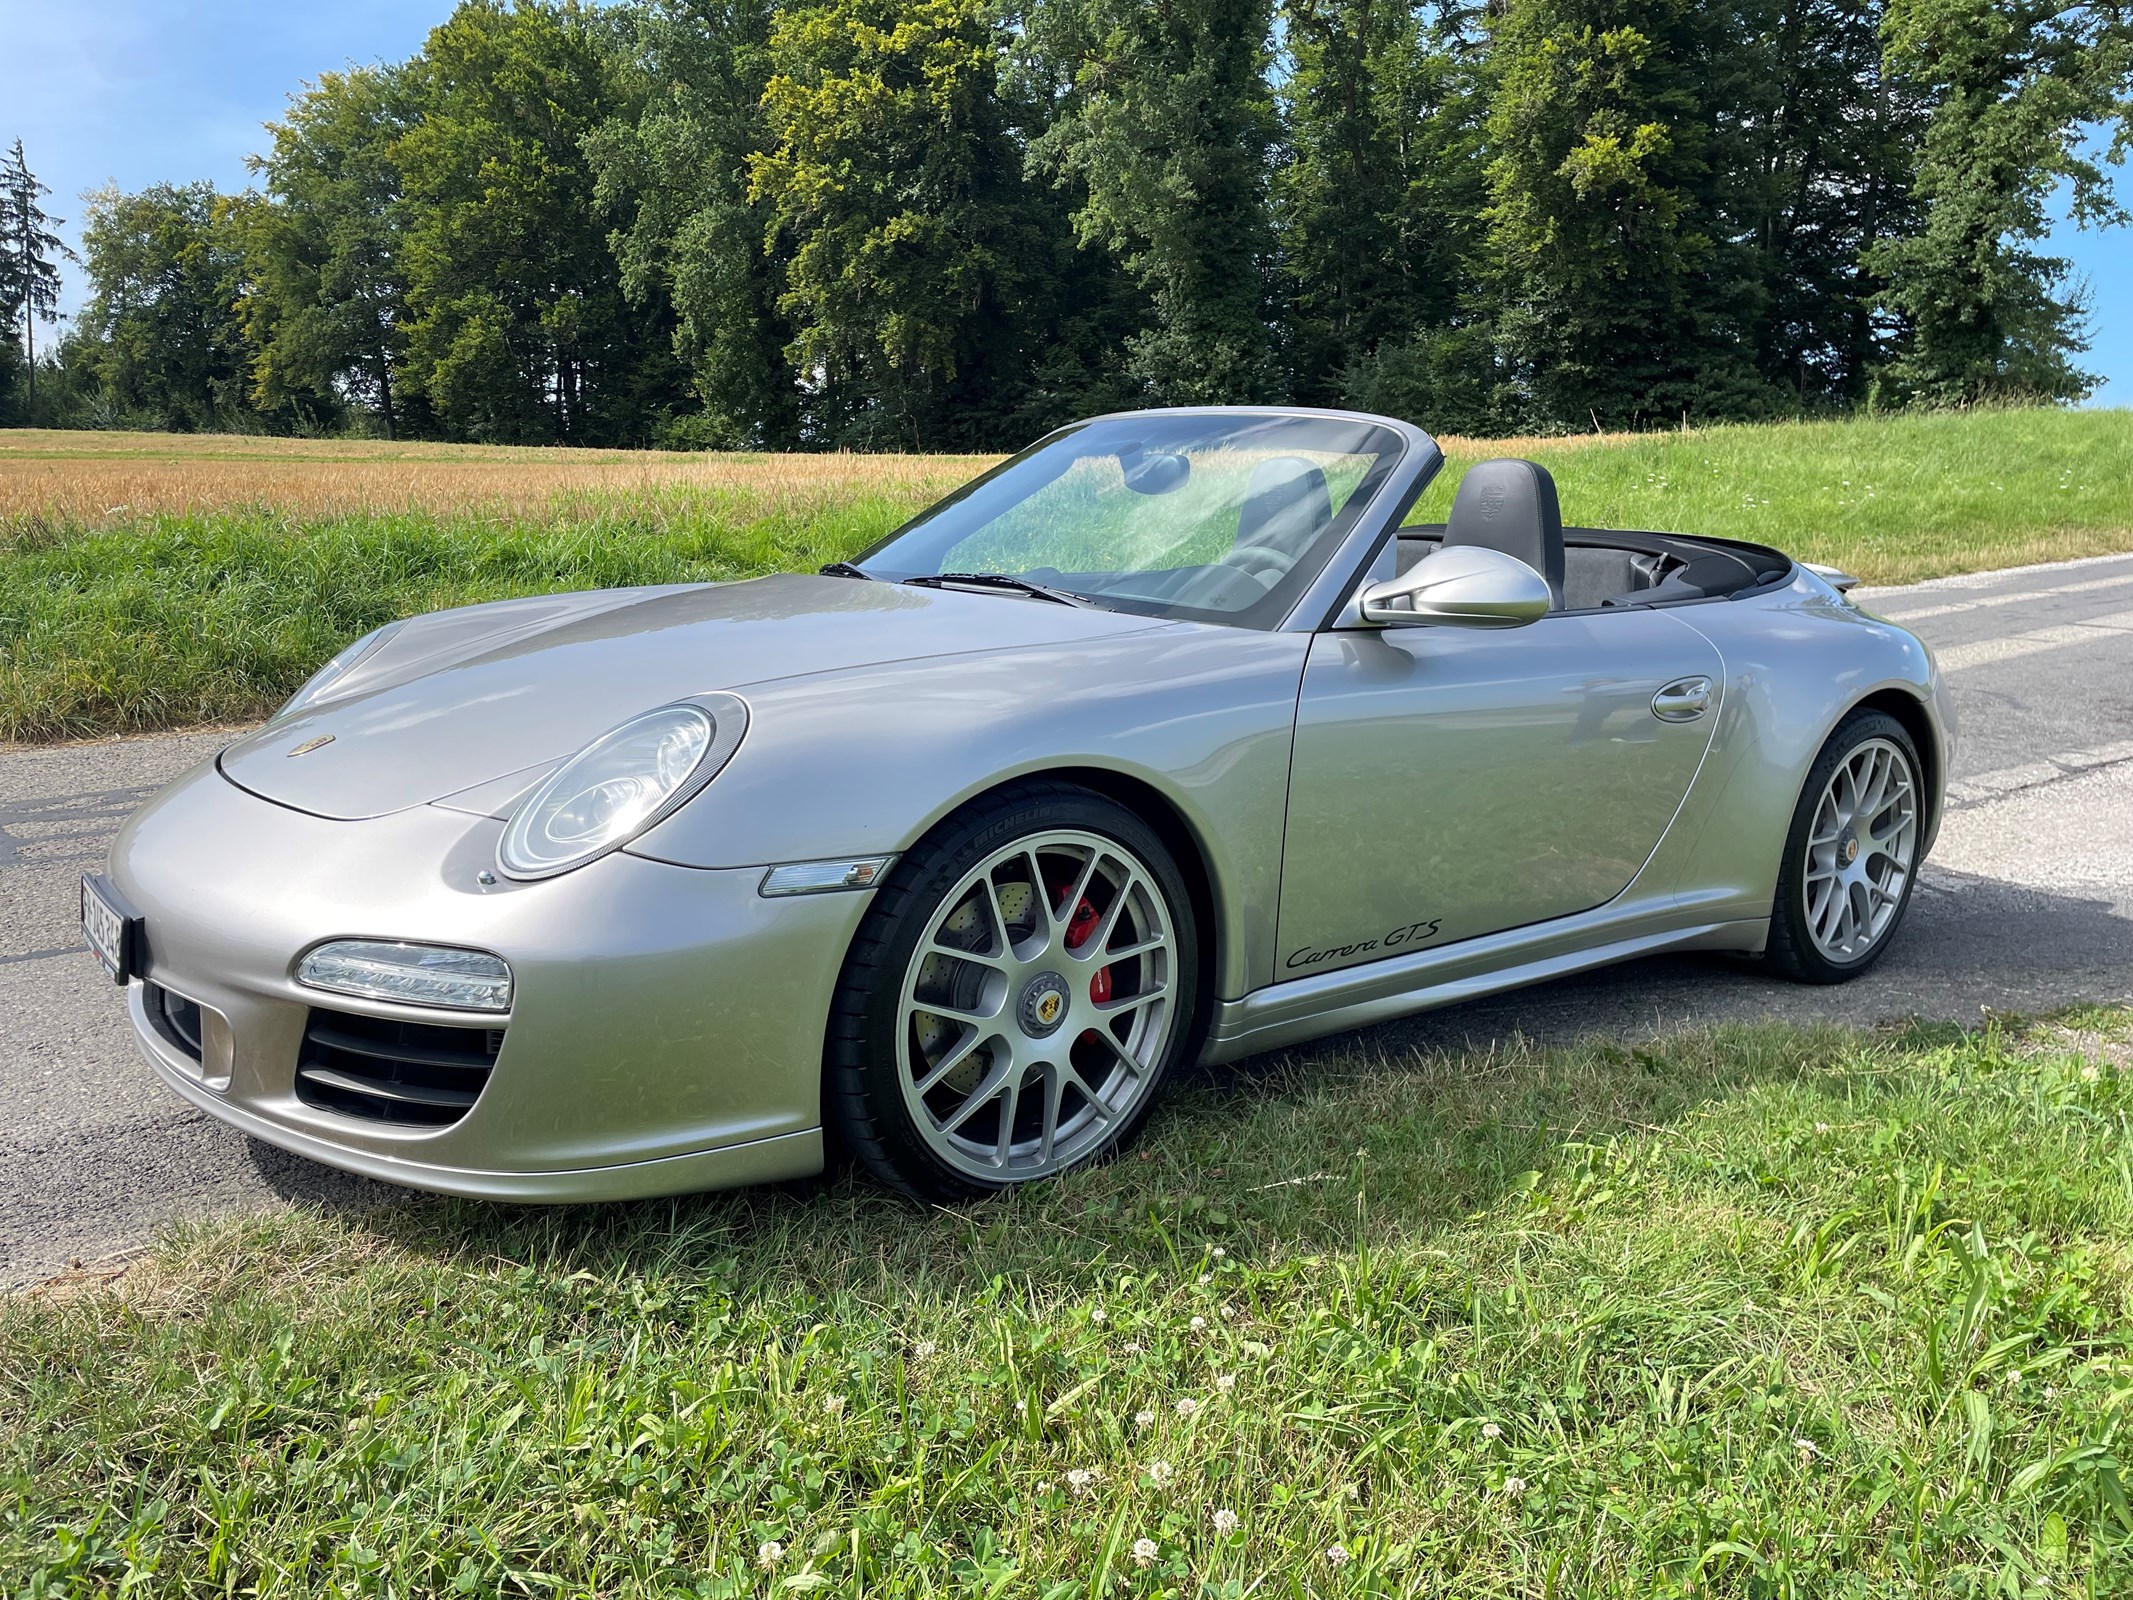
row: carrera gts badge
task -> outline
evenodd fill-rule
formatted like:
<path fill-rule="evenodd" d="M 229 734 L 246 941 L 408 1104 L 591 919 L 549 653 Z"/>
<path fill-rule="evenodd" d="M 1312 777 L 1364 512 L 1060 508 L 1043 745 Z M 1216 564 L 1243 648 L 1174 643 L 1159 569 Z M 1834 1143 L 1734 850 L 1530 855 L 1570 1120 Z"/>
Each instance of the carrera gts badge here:
<path fill-rule="evenodd" d="M 336 736 L 328 733 L 310 739 L 296 746 L 287 752 L 287 756 L 291 758 L 303 756 L 333 742 Z"/>

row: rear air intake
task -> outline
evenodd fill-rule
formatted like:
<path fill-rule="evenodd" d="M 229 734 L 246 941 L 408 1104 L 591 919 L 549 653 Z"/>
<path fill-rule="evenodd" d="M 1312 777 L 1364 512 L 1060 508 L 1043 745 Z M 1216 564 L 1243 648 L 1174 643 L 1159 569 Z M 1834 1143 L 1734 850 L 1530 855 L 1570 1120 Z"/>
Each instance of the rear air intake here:
<path fill-rule="evenodd" d="M 344 1115 L 393 1124 L 443 1128 L 459 1121 L 475 1102 L 494 1065 L 503 1043 L 504 1030 L 417 1024 L 313 1008 L 309 1015 L 296 1073 L 296 1094 L 305 1104 Z"/>

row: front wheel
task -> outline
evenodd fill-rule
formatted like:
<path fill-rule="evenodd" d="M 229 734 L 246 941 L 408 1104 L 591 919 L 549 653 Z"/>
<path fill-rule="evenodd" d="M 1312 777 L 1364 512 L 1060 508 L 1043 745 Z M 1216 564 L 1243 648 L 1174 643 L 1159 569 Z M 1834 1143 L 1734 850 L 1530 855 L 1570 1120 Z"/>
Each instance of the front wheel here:
<path fill-rule="evenodd" d="M 961 1201 L 1058 1174 L 1115 1149 L 1141 1127 L 1194 1031 L 1197 937 L 1184 879 L 1159 836 L 1133 813 L 1103 796 L 1061 783 L 1021 785 L 958 813 L 907 856 L 879 890 L 844 966 L 831 1021 L 825 1083 L 827 1116 L 864 1165 L 891 1186 L 928 1200 Z"/>
<path fill-rule="evenodd" d="M 1859 711 L 1840 724 L 1809 771 L 1788 835 L 1768 942 L 1769 964 L 1796 981 L 1823 984 L 1845 982 L 1868 969 L 1884 954 L 1902 920 L 1915 884 L 1921 837 L 1921 764 L 1911 736 L 1896 719 L 1882 712 Z"/>

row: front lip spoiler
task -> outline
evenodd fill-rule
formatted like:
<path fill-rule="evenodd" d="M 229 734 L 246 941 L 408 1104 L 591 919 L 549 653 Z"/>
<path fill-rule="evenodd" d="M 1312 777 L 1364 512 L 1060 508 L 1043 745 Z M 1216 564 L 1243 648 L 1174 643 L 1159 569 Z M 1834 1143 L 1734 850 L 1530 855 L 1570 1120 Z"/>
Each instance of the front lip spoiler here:
<path fill-rule="evenodd" d="M 345 1147 L 281 1125 L 221 1096 L 213 1088 L 166 1057 L 161 1042 L 136 1026 L 134 1036 L 143 1056 L 160 1079 L 194 1105 L 252 1137 L 317 1163 L 393 1185 L 476 1200 L 543 1204 L 612 1201 L 757 1185 L 819 1174 L 825 1167 L 823 1134 L 819 1128 L 644 1161 L 589 1168 L 542 1171 L 504 1171 L 443 1167 Z"/>

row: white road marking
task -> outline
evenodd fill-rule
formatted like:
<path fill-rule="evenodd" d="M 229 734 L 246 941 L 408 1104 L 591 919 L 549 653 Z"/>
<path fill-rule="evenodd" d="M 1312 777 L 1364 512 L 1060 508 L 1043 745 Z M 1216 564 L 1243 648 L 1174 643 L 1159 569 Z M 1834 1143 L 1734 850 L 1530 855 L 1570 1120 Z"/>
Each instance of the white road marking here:
<path fill-rule="evenodd" d="M 2133 760 L 2133 740 L 2124 740 L 2101 746 L 2051 755 L 2040 760 L 1997 769 L 1949 783 L 1946 803 L 1952 808 L 1965 808 L 1978 805 L 2013 793 L 2084 774 L 2108 766 Z"/>
<path fill-rule="evenodd" d="M 1861 596 L 1897 594 L 1924 591 L 1983 588 L 2002 581 L 2039 574 L 2062 573 L 2112 563 L 2121 563 L 2133 558 L 2126 553 L 2115 553 L 2061 561 L 1959 574 L 1924 580 L 1909 585 L 1864 587 L 1853 592 Z"/>
<path fill-rule="evenodd" d="M 2091 643 L 2133 630 L 2133 610 L 2094 618 L 2081 623 L 2043 628 L 2024 633 L 1957 646 L 1935 653 L 1942 672 L 1951 672 L 2078 644 Z"/>
<path fill-rule="evenodd" d="M 1877 609 L 1877 613 L 1906 626 L 1921 620 L 2012 603 L 2054 599 L 2066 596 L 2133 585 L 2133 572 L 2124 575 L 2056 586 L 1994 595 L 1919 609 L 1896 612 Z"/>

